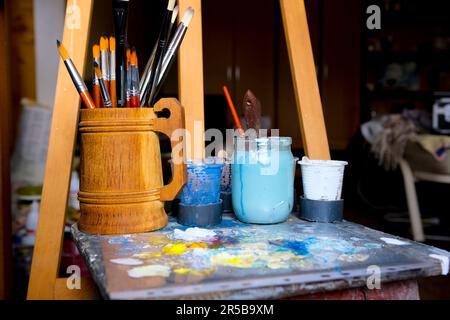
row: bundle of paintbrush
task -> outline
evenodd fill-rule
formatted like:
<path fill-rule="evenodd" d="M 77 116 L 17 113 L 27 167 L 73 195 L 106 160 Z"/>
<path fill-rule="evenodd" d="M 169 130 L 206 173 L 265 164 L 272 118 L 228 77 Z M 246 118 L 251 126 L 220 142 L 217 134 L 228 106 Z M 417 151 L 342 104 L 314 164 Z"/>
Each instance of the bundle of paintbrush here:
<path fill-rule="evenodd" d="M 70 75 L 80 93 L 87 108 L 115 108 L 119 107 L 136 108 L 147 106 L 152 107 L 162 87 L 180 48 L 195 11 L 191 8 L 187 9 L 178 27 L 173 31 L 179 11 L 175 0 L 168 0 L 168 5 L 165 11 L 162 25 L 158 39 L 141 79 L 139 75 L 138 56 L 135 48 L 127 48 L 127 27 L 129 0 L 113 0 L 114 28 L 115 37 L 102 36 L 98 44 L 92 47 L 94 61 L 93 84 L 93 100 L 63 45 L 58 42 L 58 48 L 67 67 Z"/>
<path fill-rule="evenodd" d="M 177 29 L 173 33 L 173 28 L 179 11 L 175 0 L 169 0 L 168 6 L 164 17 L 158 40 L 147 64 L 140 83 L 140 101 L 142 105 L 153 106 L 158 94 L 161 89 L 175 59 L 186 34 L 188 28 L 195 12 L 190 6 L 186 11 Z"/>
<path fill-rule="evenodd" d="M 93 49 L 94 61 L 94 76 L 93 80 L 94 86 L 94 98 L 97 108 L 108 107 L 114 108 L 118 107 L 118 97 L 116 73 L 116 42 L 115 37 L 110 37 L 109 42 L 107 37 L 101 37 L 100 41 L 100 45 L 94 45 Z M 139 74 L 137 53 L 134 47 L 132 52 L 127 48 L 126 61 L 125 87 L 126 93 L 126 107 L 133 108 L 140 108 L 139 91 Z M 96 103 L 102 99 L 102 103 Z"/>

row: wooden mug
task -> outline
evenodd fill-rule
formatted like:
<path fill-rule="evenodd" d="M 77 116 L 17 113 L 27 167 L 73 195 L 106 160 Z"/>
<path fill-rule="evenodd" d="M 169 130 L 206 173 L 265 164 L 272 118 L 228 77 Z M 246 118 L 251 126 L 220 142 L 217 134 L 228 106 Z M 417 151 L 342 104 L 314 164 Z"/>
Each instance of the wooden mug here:
<path fill-rule="evenodd" d="M 160 229 L 167 225 L 168 218 L 164 208 L 164 202 L 173 200 L 187 181 L 184 138 L 172 139 L 172 132 L 185 127 L 184 109 L 176 99 L 163 99 L 153 108 L 129 109 L 130 108 L 82 110 L 79 129 L 81 136 L 81 160 L 80 191 L 79 195 L 81 214 L 78 226 L 83 232 L 102 235 L 113 235 L 148 232 Z M 164 187 L 159 139 L 157 133 L 161 133 L 171 138 L 172 148 L 183 144 L 179 155 L 182 161 L 175 161 L 173 169 L 173 181 Z M 170 110 L 170 118 L 158 118 L 154 112 Z"/>

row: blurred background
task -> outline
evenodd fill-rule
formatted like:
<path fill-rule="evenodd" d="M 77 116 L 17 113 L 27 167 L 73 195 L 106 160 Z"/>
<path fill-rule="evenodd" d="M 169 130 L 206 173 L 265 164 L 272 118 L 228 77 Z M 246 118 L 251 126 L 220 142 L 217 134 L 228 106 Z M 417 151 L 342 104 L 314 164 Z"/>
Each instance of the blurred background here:
<path fill-rule="evenodd" d="M 450 193 L 450 79 L 450 21 L 447 16 L 450 6 L 448 1 L 424 0 L 306 0 L 310 30 L 329 139 L 334 160 L 349 160 L 345 183 L 346 219 L 393 234 L 417 240 L 445 249 L 450 250 L 450 208 L 445 201 Z M 59 58 L 54 41 L 62 38 L 66 5 L 65 0 L 28 0 L 14 1 L 0 0 L 0 157 L 0 277 L 5 280 L 0 289 L 0 296 L 21 299 L 25 297 L 44 173 Z M 204 73 L 206 127 L 224 130 L 235 127 L 221 88 L 227 83 L 239 112 L 243 116 L 242 101 L 247 90 L 251 89 L 262 103 L 266 127 L 280 129 L 280 135 L 292 137 L 295 156 L 304 156 L 286 43 L 278 0 L 219 1 L 205 0 L 203 4 Z M 129 43 L 137 48 L 142 69 L 150 54 L 159 32 L 165 1 L 132 0 L 129 27 Z M 111 0 L 96 0 L 90 40 L 92 46 L 105 31 L 113 32 Z M 421 298 L 450 298 L 448 278 L 436 278 L 421 282 Z M 77 220 L 79 207 L 76 198 L 79 186 L 76 156 L 74 163 L 66 226 Z M 62 266 L 83 263 L 68 234 L 64 247 Z M 177 67 L 174 66 L 162 91 L 162 96 L 178 97 Z M 371 15 L 366 11 L 371 4 L 381 8 L 381 29 L 369 30 L 367 22 Z M 91 86 L 91 66 L 84 72 L 86 83 Z M 296 186 L 298 194 L 302 193 L 299 171 Z M 87 66 L 93 65 L 89 52 Z"/>

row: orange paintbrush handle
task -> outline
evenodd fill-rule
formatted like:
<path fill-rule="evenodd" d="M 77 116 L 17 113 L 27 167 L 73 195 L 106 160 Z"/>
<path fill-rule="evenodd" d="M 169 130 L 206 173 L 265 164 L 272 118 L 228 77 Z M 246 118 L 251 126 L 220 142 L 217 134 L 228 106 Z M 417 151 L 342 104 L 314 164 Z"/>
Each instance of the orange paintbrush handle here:
<path fill-rule="evenodd" d="M 140 100 L 138 96 L 132 96 L 131 99 L 131 108 L 139 108 L 141 107 L 140 102 Z"/>
<path fill-rule="evenodd" d="M 111 80 L 110 85 L 110 93 L 112 104 L 112 108 L 117 108 L 117 89 L 116 80 Z"/>
<path fill-rule="evenodd" d="M 235 122 L 237 126 L 241 133 L 242 135 L 244 131 L 235 107 L 232 100 L 229 92 L 227 87 L 225 86 L 224 85 L 223 89 L 226 98 L 230 109 Z"/>
<path fill-rule="evenodd" d="M 95 85 L 93 91 L 94 97 L 94 101 L 97 108 L 101 108 L 102 104 L 101 99 L 101 94 L 100 87 L 99 85 Z"/>
<path fill-rule="evenodd" d="M 80 92 L 80 95 L 84 104 L 87 109 L 96 109 L 95 104 L 90 95 L 88 91 L 82 91 L 84 92 Z"/>
<path fill-rule="evenodd" d="M 110 81 L 108 80 L 104 80 L 106 88 L 109 94 L 110 90 Z"/>

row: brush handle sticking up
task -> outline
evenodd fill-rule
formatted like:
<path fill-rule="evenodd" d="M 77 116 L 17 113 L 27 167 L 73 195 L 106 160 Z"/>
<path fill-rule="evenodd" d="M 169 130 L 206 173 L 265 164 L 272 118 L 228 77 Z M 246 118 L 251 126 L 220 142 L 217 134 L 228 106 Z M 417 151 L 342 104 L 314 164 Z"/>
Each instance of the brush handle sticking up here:
<path fill-rule="evenodd" d="M 117 43 L 116 57 L 117 59 L 116 67 L 117 87 L 117 91 L 118 107 L 124 107 L 126 103 L 126 55 L 127 33 L 128 14 L 129 8 L 129 0 L 113 0 L 113 7 L 114 29 L 115 36 Z"/>
<path fill-rule="evenodd" d="M 170 43 L 165 56 L 163 62 L 162 66 L 158 75 L 158 81 L 156 86 L 153 90 L 150 97 L 150 104 L 152 105 L 162 87 L 177 56 L 180 47 L 183 41 L 189 26 L 193 18 L 195 12 L 193 8 L 189 7 L 183 17 L 181 22 L 176 31 Z"/>
<path fill-rule="evenodd" d="M 179 7 L 177 6 L 174 7 L 172 15 L 171 20 L 168 31 L 166 37 L 166 45 L 165 49 L 163 53 L 163 56 L 164 58 L 167 51 L 168 45 L 172 35 L 174 26 L 176 22 L 179 12 Z"/>
<path fill-rule="evenodd" d="M 223 90 L 226 98 L 231 112 L 234 120 L 239 131 L 240 136 L 242 137 L 245 135 L 244 130 L 235 107 L 228 89 L 226 85 L 225 87 L 224 85 Z"/>
<path fill-rule="evenodd" d="M 158 46 L 158 42 L 154 48 L 150 57 L 148 61 L 140 82 L 140 99 L 142 106 L 146 103 L 145 99 L 147 99 L 149 94 L 148 90 L 145 90 L 149 85 L 151 74 L 151 70 L 150 70 L 155 59 L 156 53 Z M 179 13 L 179 8 L 180 7 L 176 6 L 173 11 L 171 22 L 168 33 L 167 42 L 171 39 L 173 31 L 174 26 Z M 165 56 L 168 46 L 164 52 L 164 56 Z"/>
<path fill-rule="evenodd" d="M 131 54 L 131 63 L 130 67 L 131 71 L 131 88 L 130 92 L 131 98 L 131 107 L 134 108 L 140 108 L 141 106 L 139 96 L 139 77 L 138 64 L 138 60 L 136 50 L 137 49 L 133 48 Z"/>
<path fill-rule="evenodd" d="M 102 104 L 101 99 L 101 95 L 99 81 L 94 70 L 93 75 L 93 90 L 94 100 L 96 108 L 101 108 Z M 98 64 L 100 64 L 100 49 L 99 45 L 94 45 L 93 48 L 93 55 L 94 61 Z"/>
<path fill-rule="evenodd" d="M 173 14 L 173 11 L 177 0 L 169 0 L 166 12 L 164 17 L 159 36 L 158 41 L 158 45 L 156 49 L 156 53 L 149 72 L 151 72 L 147 87 L 144 87 L 143 100 L 146 101 L 147 94 L 151 94 L 157 85 L 158 81 L 158 77 L 157 76 L 162 65 L 164 56 L 163 56 L 166 49 L 167 44 L 168 40 L 167 38 L 170 25 Z M 151 99 L 148 101 L 152 101 Z M 152 106 L 153 104 L 149 105 Z"/>
<path fill-rule="evenodd" d="M 126 68 L 127 72 L 126 77 L 126 108 L 131 108 L 131 93 L 132 79 L 131 60 L 131 49 L 127 47 L 126 52 Z"/>
<path fill-rule="evenodd" d="M 57 45 L 59 53 L 63 61 L 76 88 L 79 93 L 84 104 L 87 109 L 96 109 L 95 104 L 83 80 L 75 66 L 70 58 L 68 53 L 64 46 L 63 46 L 59 40 L 57 40 Z"/>
<path fill-rule="evenodd" d="M 110 77 L 109 56 L 109 41 L 107 37 L 106 36 L 102 36 L 100 40 L 101 60 L 101 65 L 100 67 L 102 72 L 105 85 L 108 92 L 109 92 L 110 88 Z"/>
<path fill-rule="evenodd" d="M 116 63 L 116 41 L 115 37 L 110 37 L 110 42 L 109 40 L 110 48 L 110 66 L 109 64 L 110 70 L 110 94 L 113 108 L 117 108 L 117 94 Z"/>
<path fill-rule="evenodd" d="M 97 76 L 99 80 L 101 92 L 103 99 L 103 104 L 105 108 L 111 108 L 112 106 L 112 104 L 109 93 L 106 86 L 105 81 L 104 81 L 102 72 L 99 66 L 95 61 L 94 63 L 94 68 Z"/>

